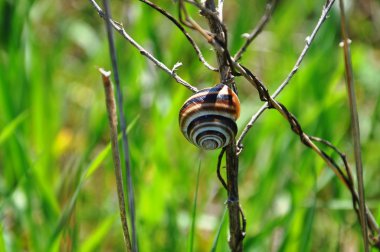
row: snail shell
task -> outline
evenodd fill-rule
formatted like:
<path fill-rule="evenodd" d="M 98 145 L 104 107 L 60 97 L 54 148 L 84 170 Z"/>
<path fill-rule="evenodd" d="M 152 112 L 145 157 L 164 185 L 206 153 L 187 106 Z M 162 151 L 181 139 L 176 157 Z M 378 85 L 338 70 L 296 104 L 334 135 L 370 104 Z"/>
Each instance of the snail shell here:
<path fill-rule="evenodd" d="M 180 128 L 183 134 L 191 143 L 203 149 L 211 150 L 224 147 L 230 143 L 235 138 L 237 131 L 236 121 L 240 114 L 240 103 L 238 98 L 234 91 L 224 84 L 219 84 L 214 87 L 201 90 L 196 93 L 187 100 L 186 100 L 179 113 L 179 122 Z"/>

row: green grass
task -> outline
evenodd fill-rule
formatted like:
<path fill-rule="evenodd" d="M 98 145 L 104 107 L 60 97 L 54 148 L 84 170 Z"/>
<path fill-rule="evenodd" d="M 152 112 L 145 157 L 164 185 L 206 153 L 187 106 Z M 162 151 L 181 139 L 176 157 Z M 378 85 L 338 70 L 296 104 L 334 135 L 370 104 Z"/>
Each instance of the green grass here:
<path fill-rule="evenodd" d="M 0 251 L 124 251 L 112 159 L 109 150 L 109 132 L 102 84 L 97 67 L 111 68 L 103 22 L 86 1 L 72 2 L 13 0 L 0 0 Z M 228 251 L 228 216 L 225 212 L 226 193 L 216 177 L 217 152 L 201 152 L 184 139 L 178 127 L 178 113 L 182 103 L 192 94 L 144 58 L 122 38 L 115 34 L 127 121 L 133 125 L 129 131 L 132 169 L 136 198 L 137 227 L 140 251 L 187 251 L 192 246 L 192 251 Z M 302 145 L 285 120 L 275 110 L 269 110 L 258 120 L 243 143 L 245 148 L 240 157 L 239 189 L 240 201 L 247 219 L 247 232 L 244 244 L 246 251 L 269 251 L 272 247 L 278 251 L 342 251 L 350 247 L 360 252 L 361 242 L 360 226 L 351 206 L 349 193 L 320 159 Z M 343 53 L 340 47 L 339 13 L 334 9 L 318 35 L 296 76 L 278 99 L 295 115 L 307 133 L 327 139 L 347 153 L 350 164 L 354 165 L 343 64 Z M 379 182 L 380 114 L 379 43 L 374 32 L 376 24 L 365 19 L 362 11 L 356 7 L 349 10 L 353 63 L 361 127 L 366 192 L 369 206 L 379 222 Z M 279 5 L 270 23 L 242 58 L 242 62 L 261 78 L 272 93 L 288 74 L 320 14 L 322 1 L 285 1 Z M 184 63 L 177 73 L 186 80 L 200 88 L 216 84 L 219 76 L 203 67 L 183 35 L 169 22 L 143 4 L 134 1 L 126 3 L 112 2 L 113 17 L 122 23 L 134 38 L 171 68 L 178 60 Z M 225 14 L 230 36 L 230 47 L 233 54 L 243 42 L 241 34 L 250 31 L 265 9 L 264 1 L 226 1 Z M 243 110 L 237 126 L 241 129 L 262 104 L 250 84 L 238 77 L 236 78 Z M 189 32 L 196 39 L 209 63 L 217 64 L 212 50 L 195 32 Z M 166 9 L 176 16 L 176 8 L 172 1 L 161 1 Z M 374 2 L 373 10 L 380 11 Z M 202 165 L 197 172 L 199 159 Z"/>

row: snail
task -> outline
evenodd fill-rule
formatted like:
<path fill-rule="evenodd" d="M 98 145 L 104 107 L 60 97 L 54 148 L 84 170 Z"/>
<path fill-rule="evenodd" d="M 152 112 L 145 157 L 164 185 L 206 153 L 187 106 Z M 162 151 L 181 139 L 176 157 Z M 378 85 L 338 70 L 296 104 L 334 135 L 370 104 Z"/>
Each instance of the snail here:
<path fill-rule="evenodd" d="M 237 131 L 236 121 L 240 114 L 240 103 L 238 98 L 234 91 L 224 84 L 219 84 L 211 88 L 202 89 L 186 100 L 179 113 L 179 123 L 181 131 L 188 141 L 201 148 L 201 149 L 212 150 L 224 147 L 230 143 L 235 138 Z"/>

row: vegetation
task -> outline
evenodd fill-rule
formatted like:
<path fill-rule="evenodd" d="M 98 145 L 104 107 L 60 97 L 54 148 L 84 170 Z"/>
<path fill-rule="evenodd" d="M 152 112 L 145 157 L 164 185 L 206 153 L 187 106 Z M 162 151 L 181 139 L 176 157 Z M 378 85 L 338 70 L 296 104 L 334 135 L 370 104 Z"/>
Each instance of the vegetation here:
<path fill-rule="evenodd" d="M 103 87 L 97 67 L 111 68 L 107 40 L 103 21 L 87 1 L 0 0 L 0 251 L 124 251 L 124 246 L 119 214 Z M 115 34 L 121 83 L 124 96 L 124 107 L 129 125 L 129 142 L 136 201 L 137 231 L 140 251 L 210 251 L 215 243 L 215 251 L 229 251 L 227 240 L 228 217 L 225 213 L 226 193 L 216 175 L 218 151 L 203 152 L 190 144 L 181 134 L 178 125 L 178 110 L 191 93 L 146 59 L 120 36 Z M 244 140 L 244 150 L 240 155 L 239 188 L 240 202 L 247 218 L 247 227 L 244 245 L 246 251 L 358 251 L 362 248 L 360 225 L 352 206 L 351 195 L 320 158 L 302 145 L 285 120 L 275 111 L 269 110 L 260 117 Z M 335 7 L 323 25 L 296 75 L 278 98 L 297 118 L 306 133 L 329 140 L 347 154 L 348 161 L 354 166 L 347 93 L 345 85 L 343 52 L 339 45 L 341 39 L 339 9 Z M 370 7 L 363 1 L 351 2 L 347 10 L 349 20 L 352 59 L 361 128 L 364 179 L 367 202 L 379 223 L 380 217 L 379 157 L 380 133 L 380 42 L 379 1 L 372 1 Z M 266 83 L 271 94 L 290 72 L 318 18 L 324 1 L 280 1 L 269 23 L 240 60 Z M 111 5 L 114 19 L 123 23 L 126 31 L 166 65 L 173 66 L 179 61 L 184 64 L 176 71 L 184 79 L 199 88 L 208 87 L 219 82 L 219 75 L 205 68 L 184 36 L 173 24 L 149 7 L 137 1 L 113 1 Z M 251 31 L 265 11 L 265 1 L 238 1 L 225 2 L 225 22 L 229 28 L 229 45 L 231 52 L 236 52 L 244 42 L 242 34 Z M 246 80 L 237 78 L 236 82 L 242 107 L 238 126 L 240 131 L 262 104 L 256 92 Z M 216 65 L 215 54 L 197 33 L 190 31 L 208 62 Z M 160 1 L 160 6 L 177 17 L 177 5 L 172 1 Z M 194 17 L 198 14 L 194 8 L 189 9 Z"/>

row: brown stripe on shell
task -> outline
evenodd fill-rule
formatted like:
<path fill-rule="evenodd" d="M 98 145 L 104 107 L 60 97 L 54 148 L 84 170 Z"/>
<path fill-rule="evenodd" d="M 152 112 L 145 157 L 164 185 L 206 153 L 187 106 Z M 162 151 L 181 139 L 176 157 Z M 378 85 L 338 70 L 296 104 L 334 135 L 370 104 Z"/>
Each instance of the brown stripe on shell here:
<path fill-rule="evenodd" d="M 223 114 L 229 114 L 228 118 L 230 118 L 234 120 L 237 120 L 239 111 L 237 111 L 236 107 L 221 103 L 217 102 L 219 103 L 209 104 L 194 104 L 193 106 L 189 107 L 184 111 L 181 111 L 180 118 L 180 124 L 181 128 L 190 117 L 199 112 L 201 108 L 203 112 L 207 110 L 210 115 L 218 115 L 222 113 L 223 111 Z"/>
<path fill-rule="evenodd" d="M 221 139 L 224 139 L 229 142 L 223 142 L 218 148 L 225 146 L 234 138 L 237 130 L 236 121 L 240 114 L 240 104 L 237 95 L 227 86 L 223 84 L 218 84 L 215 87 L 201 90 L 186 100 L 180 111 L 179 118 L 180 127 L 182 132 L 189 141 L 202 148 L 209 148 L 205 146 L 199 146 L 203 140 L 212 141 L 213 137 L 215 137 L 215 142 L 220 142 L 220 138 L 215 135 L 222 134 L 226 137 Z M 207 132 L 211 135 L 208 138 L 205 132 Z M 199 137 L 198 133 L 203 137 Z"/>

